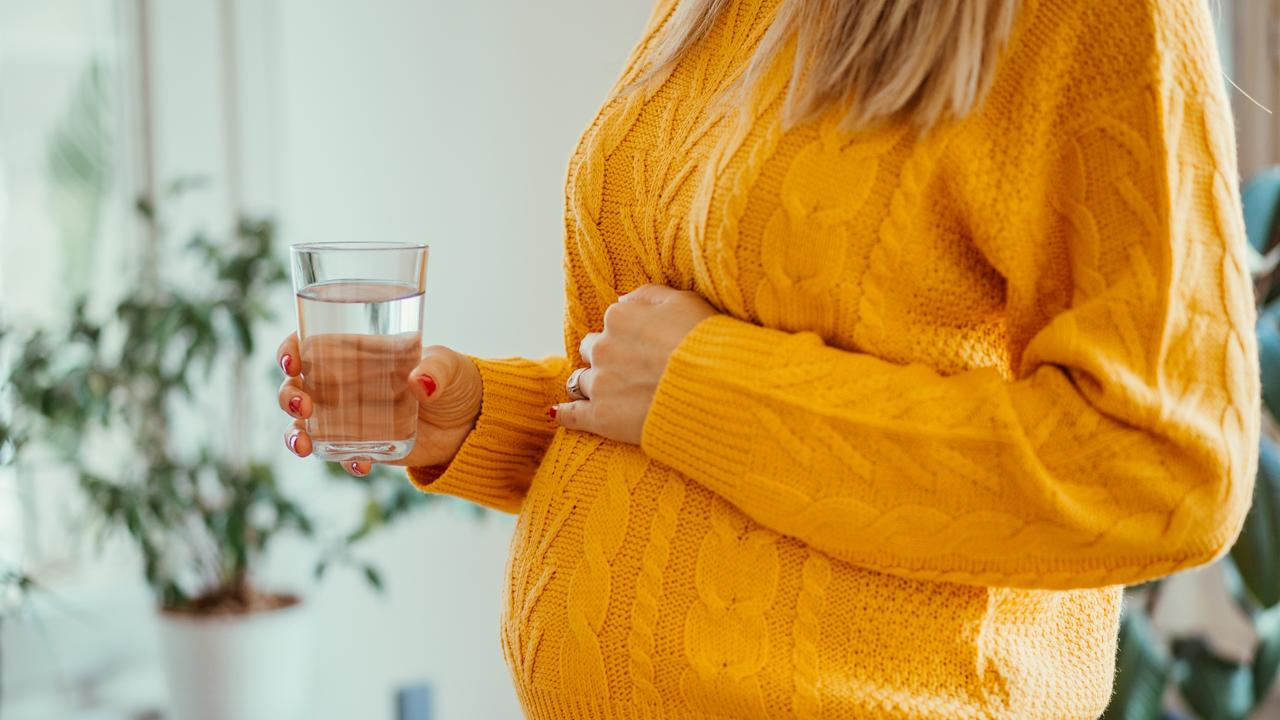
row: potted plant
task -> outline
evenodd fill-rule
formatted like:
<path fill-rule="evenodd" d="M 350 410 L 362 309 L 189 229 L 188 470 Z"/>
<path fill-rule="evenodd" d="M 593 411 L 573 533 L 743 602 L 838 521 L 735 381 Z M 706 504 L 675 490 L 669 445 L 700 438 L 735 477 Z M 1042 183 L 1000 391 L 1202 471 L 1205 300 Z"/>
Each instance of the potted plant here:
<path fill-rule="evenodd" d="M 308 509 L 281 484 L 269 457 L 250 457 L 243 447 L 214 447 L 208 440 L 229 423 L 246 421 L 202 415 L 197 402 L 212 373 L 229 373 L 233 392 L 270 392 L 269 372 L 246 372 L 255 351 L 255 326 L 270 318 L 270 296 L 287 291 L 287 275 L 273 248 L 274 228 L 268 220 L 241 220 L 232 238 L 217 242 L 199 233 L 186 244 L 183 258 L 208 271 L 181 284 L 162 282 L 153 260 L 129 292 L 104 313 L 79 300 L 64 328 L 0 332 L 0 341 L 9 348 L 9 372 L 1 377 L 12 407 L 0 446 L 0 459 L 15 460 L 23 444 L 38 440 L 57 449 L 76 474 L 90 513 L 105 534 L 122 533 L 137 550 L 146 582 L 155 594 L 176 719 L 226 720 L 297 718 L 305 708 L 306 604 L 295 594 L 259 586 L 254 571 L 273 540 L 287 534 L 318 543 L 317 577 L 333 562 L 355 565 L 374 587 L 382 586 L 376 568 L 357 559 L 351 548 L 380 526 L 433 499 L 410 486 L 399 473 L 384 471 L 358 480 L 368 497 L 359 520 L 351 531 L 324 539 Z M 110 461 L 89 456 L 87 439 L 95 437 L 119 455 Z M 161 236 L 152 202 L 143 199 L 137 209 Z"/>

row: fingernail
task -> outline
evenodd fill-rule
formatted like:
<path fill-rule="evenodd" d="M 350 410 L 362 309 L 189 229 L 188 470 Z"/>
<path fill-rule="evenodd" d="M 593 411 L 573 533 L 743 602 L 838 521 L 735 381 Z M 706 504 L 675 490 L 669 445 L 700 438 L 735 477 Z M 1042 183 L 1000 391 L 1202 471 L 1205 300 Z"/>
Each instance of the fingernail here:
<path fill-rule="evenodd" d="M 300 435 L 296 432 L 292 432 L 287 438 L 287 445 L 291 452 L 297 454 L 296 446 Z"/>
<path fill-rule="evenodd" d="M 280 364 L 283 371 L 288 374 L 291 363 L 291 359 L 290 355 L 286 354 L 281 357 Z"/>
<path fill-rule="evenodd" d="M 428 397 L 432 396 L 438 386 L 432 377 L 425 375 L 419 376 L 419 382 L 423 387 Z"/>
<path fill-rule="evenodd" d="M 288 403 L 288 407 L 291 414 L 296 415 L 300 412 L 301 398 L 297 396 L 293 396 Z"/>
<path fill-rule="evenodd" d="M 545 414 L 550 418 L 554 420 L 557 414 L 557 407 L 553 405 L 548 408 Z"/>
<path fill-rule="evenodd" d="M 351 461 L 350 466 L 352 473 L 358 476 L 362 476 L 365 474 L 361 471 L 360 466 L 358 461 Z"/>

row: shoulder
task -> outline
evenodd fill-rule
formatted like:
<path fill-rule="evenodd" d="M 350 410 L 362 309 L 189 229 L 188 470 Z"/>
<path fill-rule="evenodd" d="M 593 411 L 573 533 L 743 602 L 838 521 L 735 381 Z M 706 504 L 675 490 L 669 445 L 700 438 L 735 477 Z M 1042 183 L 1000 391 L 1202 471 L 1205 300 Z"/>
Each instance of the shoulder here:
<path fill-rule="evenodd" d="M 1226 92 L 1208 0 L 1026 0 L 998 67 L 995 81 L 984 103 L 973 116 L 959 123 L 959 137 L 988 154 L 988 160 L 1006 168 L 1008 163 L 1040 168 L 1057 143 L 1099 120 L 1120 116 L 1145 137 L 1159 131 L 1159 118 L 1174 105 L 1190 101 L 1219 108 L 1227 107 Z"/>
<path fill-rule="evenodd" d="M 1014 247 L 1066 206 L 1060 200 L 1068 194 L 1086 196 L 1114 211 L 1108 217 L 1120 216 L 1112 201 L 1129 201 L 1113 191 L 1116 183 L 1144 192 L 1151 207 L 1165 207 L 1172 179 L 1182 165 L 1212 168 L 1234 178 L 1231 120 L 1208 0 L 1028 0 L 998 69 L 996 82 L 985 104 L 974 115 L 960 122 L 949 140 L 945 167 L 972 218 L 1034 218 L 1018 237 L 1002 238 L 1002 247 Z"/>
<path fill-rule="evenodd" d="M 1175 82 L 1194 94 L 1216 90 L 1221 77 L 1216 38 L 1207 0 L 1026 0 L 1022 16 L 1002 59 L 997 82 L 1013 86 L 1034 101 L 1068 109 L 1100 105 L 1144 89 Z"/>

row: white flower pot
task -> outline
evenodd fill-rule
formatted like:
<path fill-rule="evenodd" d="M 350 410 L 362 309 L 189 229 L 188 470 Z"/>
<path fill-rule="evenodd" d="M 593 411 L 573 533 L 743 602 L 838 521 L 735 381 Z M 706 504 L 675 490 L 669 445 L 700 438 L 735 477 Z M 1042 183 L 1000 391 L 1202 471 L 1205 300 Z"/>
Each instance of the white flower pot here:
<path fill-rule="evenodd" d="M 299 602 L 287 607 L 241 615 L 200 616 L 159 612 L 160 640 L 171 699 L 172 720 L 301 720 L 308 716 L 309 634 L 308 612 L 305 603 Z"/>

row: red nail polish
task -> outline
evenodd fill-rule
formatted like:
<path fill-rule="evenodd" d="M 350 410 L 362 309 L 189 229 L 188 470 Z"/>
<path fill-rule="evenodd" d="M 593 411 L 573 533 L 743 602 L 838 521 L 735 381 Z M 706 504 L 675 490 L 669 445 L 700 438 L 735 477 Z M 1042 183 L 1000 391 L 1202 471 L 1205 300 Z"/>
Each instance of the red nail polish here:
<path fill-rule="evenodd" d="M 296 416 L 300 412 L 301 398 L 296 396 L 291 398 L 288 404 L 289 411 Z"/>
<path fill-rule="evenodd" d="M 299 437 L 298 433 L 295 432 L 290 434 L 287 439 L 287 445 L 291 452 L 297 453 L 296 447 Z"/>
<path fill-rule="evenodd" d="M 557 410 L 556 406 L 551 406 L 547 409 L 546 414 L 550 419 L 555 419 L 557 414 Z"/>
<path fill-rule="evenodd" d="M 432 396 L 438 386 L 432 377 L 425 375 L 419 377 L 419 382 L 423 387 L 428 397 Z"/>
<path fill-rule="evenodd" d="M 363 474 L 360 469 L 358 461 L 353 461 L 349 464 L 354 475 L 362 476 Z"/>
<path fill-rule="evenodd" d="M 291 357 L 287 354 L 282 356 L 280 361 L 280 365 L 283 371 L 288 374 L 291 363 Z"/>

